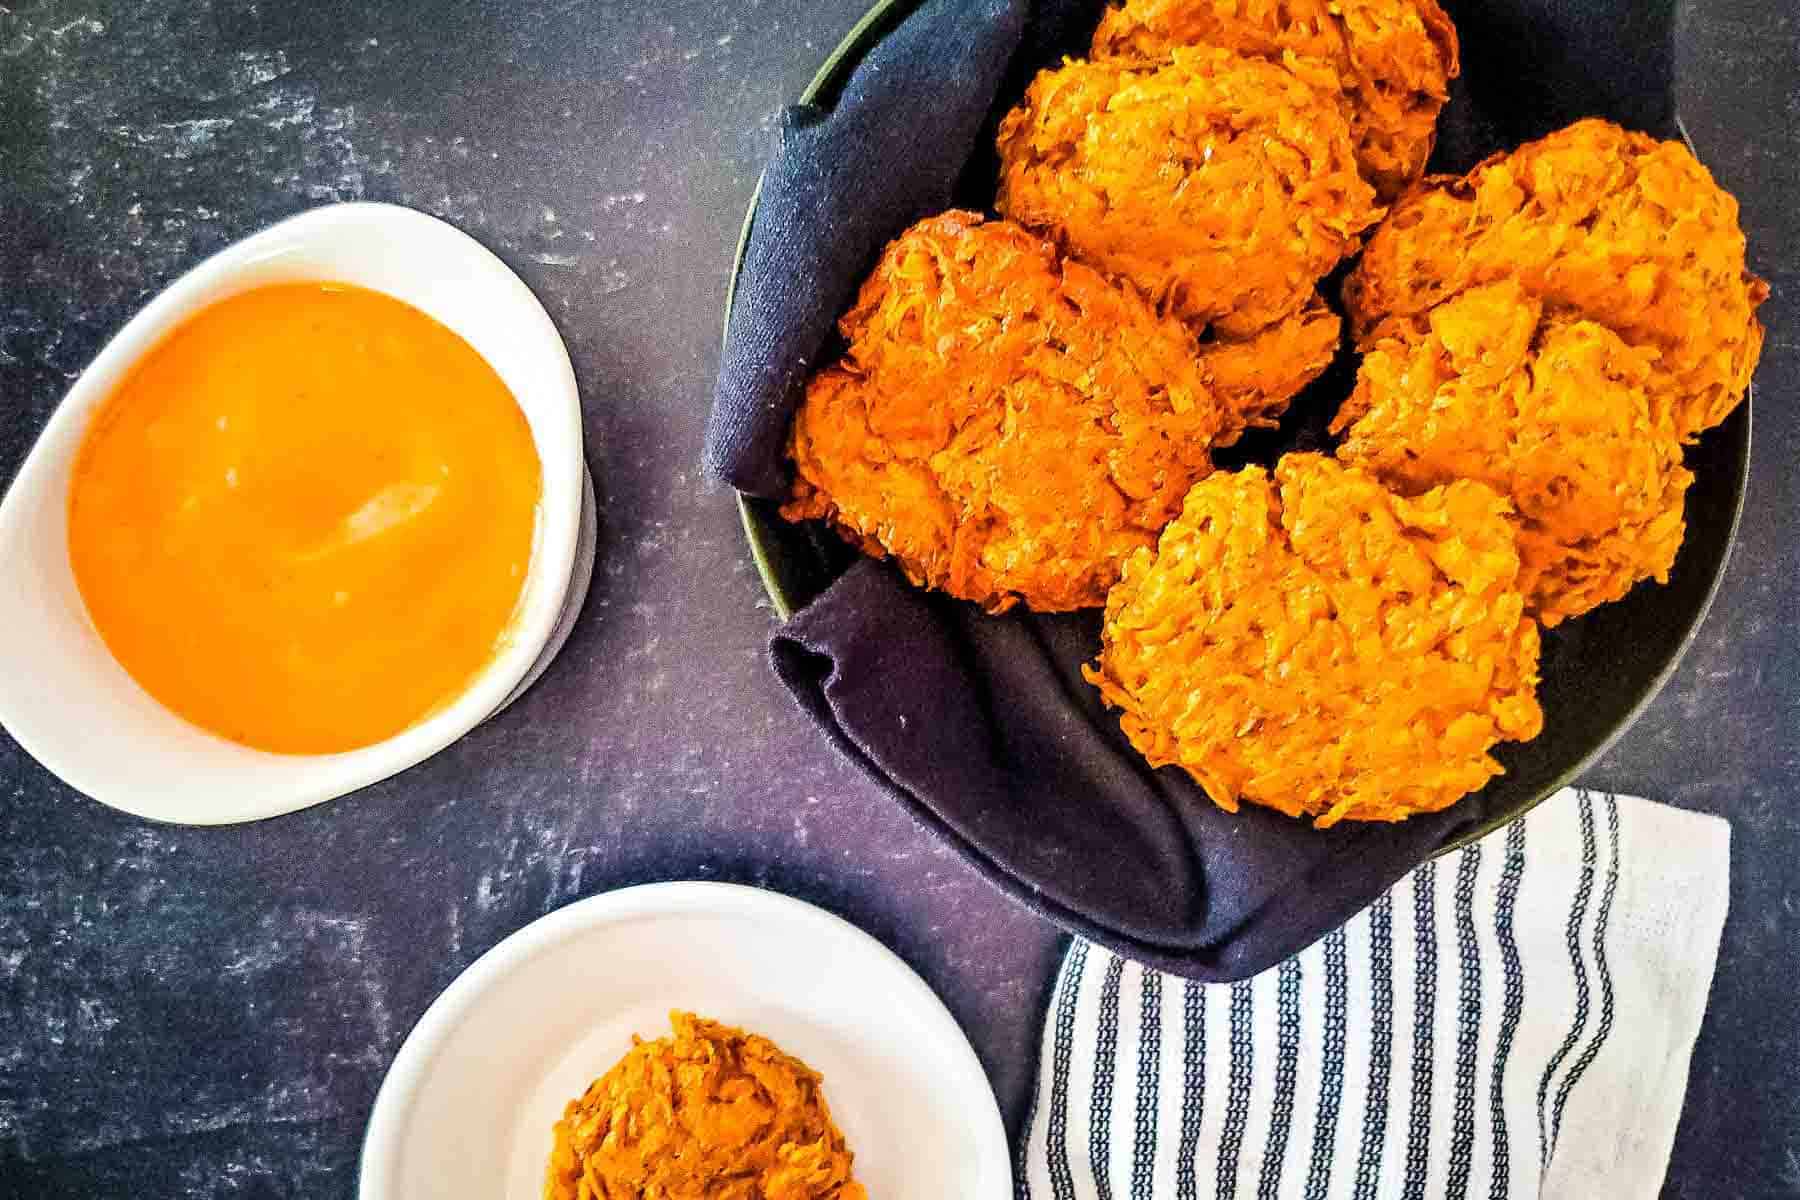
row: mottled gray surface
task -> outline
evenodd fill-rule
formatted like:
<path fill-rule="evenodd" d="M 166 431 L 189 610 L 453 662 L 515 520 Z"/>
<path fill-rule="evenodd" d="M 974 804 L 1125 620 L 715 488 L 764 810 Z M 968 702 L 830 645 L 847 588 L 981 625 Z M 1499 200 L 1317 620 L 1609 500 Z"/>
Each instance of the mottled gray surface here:
<path fill-rule="evenodd" d="M 982 1053 L 1012 1124 L 1021 1118 L 1040 1004 L 1061 941 L 1050 927 L 1004 901 L 822 744 L 760 661 L 769 620 L 727 496 L 695 473 L 731 247 L 779 108 L 857 16 L 863 0 L 639 4 L 568 0 L 435 0 L 429 3 L 123 0 L 0 0 L 0 480 L 9 479 L 52 406 L 104 339 L 157 289 L 212 250 L 293 211 L 338 198 L 394 199 L 449 218 L 499 252 L 545 300 L 577 364 L 605 523 L 591 603 L 561 659 L 523 701 L 437 759 L 350 799 L 257 826 L 211 831 L 149 826 L 71 794 L 0 734 L 0 1195 L 349 1196 L 368 1105 L 400 1040 L 435 994 L 469 961 L 523 923 L 574 898 L 644 880 L 699 877 L 763 883 L 846 914 L 906 957 L 944 995 Z M 1758 267 L 1774 281 L 1749 516 L 1719 607 L 1673 685 L 1591 780 L 1730 816 L 1735 828 L 1734 908 L 1668 1194 L 1691 1197 L 1800 1195 L 1800 820 L 1793 730 L 1800 713 L 1793 382 L 1800 369 L 1799 233 L 1800 36 L 1786 5 L 1706 0 L 1684 22 L 1682 101 L 1702 152 L 1743 200 Z"/>

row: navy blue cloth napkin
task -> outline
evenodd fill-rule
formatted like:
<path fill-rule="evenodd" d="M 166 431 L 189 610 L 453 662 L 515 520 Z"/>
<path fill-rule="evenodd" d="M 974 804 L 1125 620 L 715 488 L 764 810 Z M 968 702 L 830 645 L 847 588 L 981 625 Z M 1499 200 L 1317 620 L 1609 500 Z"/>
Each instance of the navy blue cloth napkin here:
<path fill-rule="evenodd" d="M 1221 813 L 1182 772 L 1149 770 L 1078 672 L 1099 648 L 1099 614 L 986 616 L 970 605 L 912 588 L 891 565 L 865 560 L 851 564 L 773 636 L 772 659 L 781 678 L 834 742 L 1009 894 L 1082 936 L 1163 970 L 1213 982 L 1246 978 L 1291 955 L 1350 918 L 1456 835 L 1488 817 L 1479 794 L 1446 811 L 1394 825 L 1342 825 L 1324 832 L 1264 809 Z M 735 297 L 705 452 L 709 472 L 754 497 L 780 498 L 790 476 L 784 441 L 807 374 L 837 351 L 833 327 L 883 245 L 915 220 L 954 203 L 987 208 L 993 185 L 992 129 L 1038 68 L 1082 51 L 1102 7 L 1098 0 L 928 0 L 910 7 L 857 66 L 829 108 L 802 106 L 785 115 L 780 147 L 766 174 Z M 1455 170 L 1584 115 L 1604 115 L 1656 133 L 1671 129 L 1672 0 L 1502 0 L 1447 5 L 1463 36 L 1464 74 L 1444 115 L 1434 169 Z M 1304 440 L 1344 392 L 1349 370 L 1340 367 L 1299 403 L 1283 438 Z"/>

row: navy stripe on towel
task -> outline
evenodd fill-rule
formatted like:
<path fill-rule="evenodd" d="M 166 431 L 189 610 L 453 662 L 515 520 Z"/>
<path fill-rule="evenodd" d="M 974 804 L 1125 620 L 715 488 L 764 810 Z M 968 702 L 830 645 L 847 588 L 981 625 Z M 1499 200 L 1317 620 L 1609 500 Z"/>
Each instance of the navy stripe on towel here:
<path fill-rule="evenodd" d="M 1320 1095 L 1314 1125 L 1314 1136 L 1304 1194 L 1306 1200 L 1325 1200 L 1330 1180 L 1344 1079 L 1347 1025 L 1347 935 L 1341 926 L 1326 937 L 1323 951 L 1325 975 Z"/>
<path fill-rule="evenodd" d="M 1111 956 L 1103 981 L 1100 1001 L 1093 1087 L 1090 1108 L 1090 1158 L 1099 1200 L 1112 1200 L 1110 1174 L 1111 1124 L 1119 1031 L 1119 1010 L 1123 960 Z"/>
<path fill-rule="evenodd" d="M 1436 861 L 1427 861 L 1412 876 L 1414 895 L 1415 957 L 1414 1017 L 1409 1128 L 1406 1150 L 1403 1200 L 1425 1200 L 1432 1119 L 1432 1096 L 1434 1072 L 1434 1029 L 1437 995 L 1436 915 L 1435 904 Z"/>
<path fill-rule="evenodd" d="M 1300 999 L 1303 969 L 1297 956 L 1280 964 L 1277 983 L 1277 1058 L 1274 1096 L 1268 1137 L 1259 1173 L 1257 1192 L 1258 1200 L 1271 1200 L 1278 1195 L 1293 1118 L 1300 1036 Z"/>
<path fill-rule="evenodd" d="M 1235 1197 L 1240 1153 L 1247 1123 L 1254 1064 L 1253 1020 L 1254 1006 L 1254 988 L 1250 981 L 1231 984 L 1229 1082 L 1224 1125 L 1221 1137 L 1215 1192 L 1216 1197 Z"/>
<path fill-rule="evenodd" d="M 1367 1103 L 1353 1192 L 1355 1200 L 1374 1200 L 1377 1192 L 1386 1137 L 1392 1060 L 1393 1026 L 1393 916 L 1392 893 L 1386 893 L 1370 909 L 1370 965 L 1371 1017 Z"/>
<path fill-rule="evenodd" d="M 1138 1085 L 1131 1188 L 1131 1200 L 1153 1200 L 1153 1177 L 1158 1131 L 1159 1082 L 1161 1063 L 1161 1007 L 1162 975 L 1154 970 L 1145 970 L 1142 974 L 1140 1001 L 1140 1037 L 1138 1053 Z"/>
<path fill-rule="evenodd" d="M 1554 1076 L 1580 1039 L 1585 1029 L 1590 1007 L 1590 989 L 1580 941 L 1580 934 L 1590 904 L 1597 854 L 1594 820 L 1590 793 L 1583 791 L 1578 793 L 1583 865 L 1570 915 L 1565 928 L 1565 944 L 1571 963 L 1576 989 L 1576 1005 L 1572 1024 L 1565 1038 L 1546 1066 L 1539 1083 L 1536 1096 L 1540 1154 L 1540 1169 L 1547 1168 L 1551 1146 L 1547 1123 L 1549 1090 Z"/>
<path fill-rule="evenodd" d="M 1068 1097 L 1075 1013 L 1089 948 L 1085 941 L 1077 939 L 1067 960 L 1063 981 L 1056 1003 L 1051 1104 L 1046 1133 L 1048 1165 L 1054 1200 L 1074 1200 L 1074 1186 L 1067 1145 Z"/>
<path fill-rule="evenodd" d="M 1613 983 L 1607 957 L 1606 942 L 1612 907 L 1620 872 L 1620 846 L 1617 801 L 1613 795 L 1605 794 L 1602 798 L 1606 807 L 1610 850 L 1610 867 L 1604 887 L 1593 938 L 1597 974 L 1601 988 L 1601 1014 L 1596 1033 L 1558 1089 L 1552 1117 L 1550 1137 L 1553 1149 L 1559 1134 L 1563 1112 L 1568 1096 L 1599 1052 L 1613 1025 L 1615 999 Z"/>
<path fill-rule="evenodd" d="M 1455 922 L 1459 967 L 1457 1036 L 1452 1138 L 1448 1164 L 1448 1200 L 1462 1200 L 1467 1194 L 1473 1162 L 1477 1052 L 1482 1013 L 1481 994 L 1481 961 L 1472 907 L 1482 854 L 1479 844 L 1466 848 L 1460 855 L 1454 894 Z"/>
<path fill-rule="evenodd" d="M 1199 983 L 1188 979 L 1183 986 L 1183 1092 L 1176 1162 L 1177 1200 L 1197 1200 L 1196 1156 L 1205 1096 L 1206 1016 L 1206 992 Z"/>
<path fill-rule="evenodd" d="M 1525 986 L 1514 922 L 1514 911 L 1525 864 L 1526 823 L 1522 819 L 1509 826 L 1505 847 L 1505 859 L 1496 897 L 1496 933 L 1500 949 L 1504 983 L 1502 1017 L 1497 1037 L 1493 1077 L 1490 1087 L 1490 1117 L 1493 1169 L 1488 1200 L 1506 1200 L 1510 1193 L 1511 1165 L 1509 1134 L 1505 1113 L 1505 1088 L 1508 1062 L 1523 1007 Z"/>

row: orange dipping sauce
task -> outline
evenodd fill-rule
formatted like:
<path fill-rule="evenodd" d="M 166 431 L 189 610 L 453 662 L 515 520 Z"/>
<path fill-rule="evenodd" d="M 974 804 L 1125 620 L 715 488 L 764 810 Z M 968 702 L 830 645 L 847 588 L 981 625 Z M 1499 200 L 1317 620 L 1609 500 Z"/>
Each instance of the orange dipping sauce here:
<path fill-rule="evenodd" d="M 192 723 L 249 747 L 295 755 L 340 752 L 387 740 L 457 697 L 498 650 L 518 604 L 532 552 L 542 471 L 527 421 L 505 383 L 471 346 L 433 318 L 390 296 L 338 283 L 261 287 L 203 309 L 149 353 L 99 411 L 78 455 L 68 502 L 70 559 L 88 612 L 112 654 L 153 697 Z"/>

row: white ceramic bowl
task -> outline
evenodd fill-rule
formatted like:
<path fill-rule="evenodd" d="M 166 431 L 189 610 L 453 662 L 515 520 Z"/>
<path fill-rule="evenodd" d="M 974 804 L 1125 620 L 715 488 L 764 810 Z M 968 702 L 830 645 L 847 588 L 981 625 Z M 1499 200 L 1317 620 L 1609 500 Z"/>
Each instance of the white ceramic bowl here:
<path fill-rule="evenodd" d="M 764 1034 L 823 1074 L 825 1098 L 855 1157 L 856 1177 L 879 1200 L 994 1200 L 1012 1195 L 1009 1149 L 997 1104 L 979 1061 L 949 1012 L 918 976 L 878 942 L 837 917 L 799 901 L 759 889 L 712 883 L 667 883 L 630 888 L 577 902 L 526 926 L 477 960 L 432 1004 L 406 1039 L 377 1096 L 363 1148 L 359 1200 L 437 1200 L 444 1197 L 541 1200 L 553 1126 L 566 1105 L 630 1048 L 632 1033 L 652 1038 L 669 1033 L 668 1013 L 678 1007 Z"/>
<path fill-rule="evenodd" d="M 434 754 L 504 705 L 556 632 L 575 566 L 585 477 L 579 399 L 567 353 L 550 319 L 524 284 L 494 255 L 455 228 L 414 210 L 356 202 L 301 213 L 228 248 L 181 277 L 131 320 L 91 363 L 56 410 L 0 505 L 0 723 L 37 760 L 78 790 L 113 807 L 161 821 L 218 824 L 268 817 L 324 801 L 385 778 Z M 530 565 L 516 616 L 497 655 L 457 699 L 391 739 L 350 753 L 312 756 L 273 755 L 232 744 L 179 718 L 147 694 L 112 657 L 88 617 L 67 557 L 66 501 L 73 463 L 91 418 L 134 363 L 182 321 L 214 302 L 257 286 L 310 280 L 337 280 L 388 293 L 424 311 L 460 335 L 491 364 L 512 391 L 529 422 L 542 467 L 542 492 Z"/>

